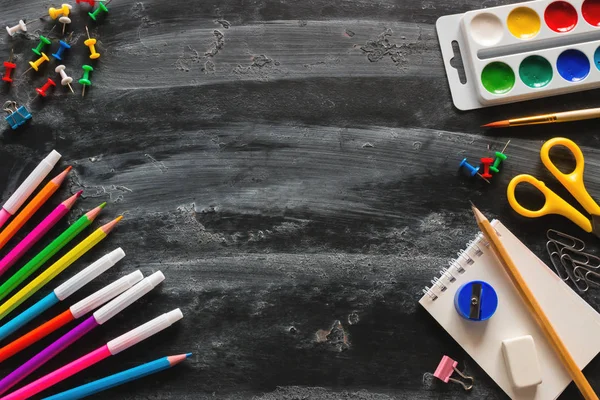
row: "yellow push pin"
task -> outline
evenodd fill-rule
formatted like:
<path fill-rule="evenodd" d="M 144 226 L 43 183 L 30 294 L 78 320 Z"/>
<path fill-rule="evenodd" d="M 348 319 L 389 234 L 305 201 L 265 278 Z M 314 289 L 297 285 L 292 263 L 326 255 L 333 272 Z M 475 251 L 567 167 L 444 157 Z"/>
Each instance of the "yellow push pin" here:
<path fill-rule="evenodd" d="M 23 75 L 32 69 L 35 69 L 33 70 L 38 71 L 39 67 L 46 61 L 50 61 L 49 60 L 48 56 L 44 53 L 42 51 L 41 56 L 41 57 L 35 61 L 30 61 L 29 63 L 31 67 L 23 73 Z"/>
<path fill-rule="evenodd" d="M 100 53 L 96 52 L 95 45 L 97 41 L 94 39 L 90 38 L 88 27 L 86 25 L 86 31 L 88 38 L 84 43 L 87 47 L 89 47 L 91 53 L 89 57 L 91 59 L 96 59 L 100 58 Z"/>
<path fill-rule="evenodd" d="M 61 8 L 58 8 L 50 7 L 48 11 L 48 15 L 54 20 L 61 16 L 65 16 L 68 17 L 70 13 L 72 6 L 68 4 L 63 4 L 62 3 Z"/>

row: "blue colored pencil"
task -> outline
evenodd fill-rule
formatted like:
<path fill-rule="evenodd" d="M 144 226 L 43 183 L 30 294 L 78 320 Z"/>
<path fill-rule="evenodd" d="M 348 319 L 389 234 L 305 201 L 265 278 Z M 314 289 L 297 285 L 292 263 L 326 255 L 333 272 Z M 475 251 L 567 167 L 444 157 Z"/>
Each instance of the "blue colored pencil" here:
<path fill-rule="evenodd" d="M 176 365 L 192 355 L 190 353 L 186 354 L 164 357 L 147 363 L 100 379 L 46 398 L 42 400 L 71 400 L 80 399 L 103 391 L 158 372 L 172 367 Z"/>

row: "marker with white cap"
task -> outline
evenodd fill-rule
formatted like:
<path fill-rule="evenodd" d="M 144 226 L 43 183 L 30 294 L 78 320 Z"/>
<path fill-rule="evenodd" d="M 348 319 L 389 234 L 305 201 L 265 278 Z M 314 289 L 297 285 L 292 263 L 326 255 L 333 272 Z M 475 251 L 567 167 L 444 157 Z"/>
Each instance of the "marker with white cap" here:
<path fill-rule="evenodd" d="M 124 276 L 94 293 L 75 304 L 65 311 L 44 323 L 15 340 L 0 349 L 0 363 L 30 346 L 65 325 L 75 320 L 80 318 L 124 292 L 143 279 L 143 275 L 138 269 L 136 271 Z"/>
<path fill-rule="evenodd" d="M 0 394 L 4 393 L 71 345 L 93 329 L 103 324 L 150 291 L 165 279 L 164 275 L 159 271 L 144 279 L 134 286 L 111 301 L 95 312 L 88 318 L 62 336 L 5 377 L 0 382 Z"/>
<path fill-rule="evenodd" d="M 28 399 L 56 384 L 97 363 L 109 357 L 117 354 L 163 330 L 183 318 L 183 315 L 180 309 L 175 309 L 156 318 L 110 341 L 106 344 L 95 350 L 60 368 L 48 374 L 2 398 L 4 400 Z"/>
<path fill-rule="evenodd" d="M 48 156 L 42 160 L 6 202 L 0 211 L 0 228 L 4 225 L 12 215 L 14 215 L 36 188 L 46 177 L 57 163 L 61 156 L 57 151 L 53 150 Z"/>
<path fill-rule="evenodd" d="M 0 341 L 54 305 L 64 300 L 91 281 L 113 266 L 125 256 L 125 252 L 121 248 L 117 248 L 99 259 L 59 286 L 49 294 L 5 324 L 0 327 Z"/>

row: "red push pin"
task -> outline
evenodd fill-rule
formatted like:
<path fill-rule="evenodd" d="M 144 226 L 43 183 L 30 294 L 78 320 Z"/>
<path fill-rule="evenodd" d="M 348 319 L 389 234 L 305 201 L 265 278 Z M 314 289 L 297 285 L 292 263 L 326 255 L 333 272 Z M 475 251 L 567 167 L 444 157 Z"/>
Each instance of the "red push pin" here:
<path fill-rule="evenodd" d="M 47 91 L 50 87 L 51 86 L 56 86 L 55 82 L 52 79 L 48 78 L 47 82 L 40 88 L 36 88 L 36 92 L 43 97 L 46 97 L 47 95 Z"/>
<path fill-rule="evenodd" d="M 16 64 L 8 61 L 5 61 L 3 64 L 5 68 L 5 72 L 3 75 L 2 80 L 6 82 L 13 82 L 13 80 L 11 76 L 12 71 L 16 68 Z"/>
<path fill-rule="evenodd" d="M 484 168 L 484 172 L 482 173 L 482 177 L 488 179 L 492 178 L 492 176 L 490 172 L 490 167 L 494 161 L 494 159 L 492 158 L 481 158 L 481 162 Z"/>
<path fill-rule="evenodd" d="M 76 0 L 76 3 L 79 4 L 83 3 L 87 3 L 93 8 L 95 5 L 95 0 Z"/>
<path fill-rule="evenodd" d="M 11 53 L 8 61 L 5 61 L 3 64 L 5 68 L 5 71 L 2 78 L 3 81 L 11 83 L 13 80 L 11 76 L 12 71 L 16 68 L 16 64 L 12 63 L 13 53 L 12 49 L 11 48 Z"/>

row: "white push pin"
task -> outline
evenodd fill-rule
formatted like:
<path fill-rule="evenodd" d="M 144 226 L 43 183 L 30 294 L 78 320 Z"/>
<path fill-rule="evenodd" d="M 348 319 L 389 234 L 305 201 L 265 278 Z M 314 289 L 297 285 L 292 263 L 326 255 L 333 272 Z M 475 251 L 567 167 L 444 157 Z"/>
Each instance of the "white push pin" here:
<path fill-rule="evenodd" d="M 27 28 L 26 24 L 23 20 L 19 20 L 18 24 L 12 27 L 5 26 L 8 33 L 11 37 L 13 36 L 17 33 L 21 31 L 26 32 Z"/>
<path fill-rule="evenodd" d="M 62 34 L 64 35 L 65 31 L 66 25 L 71 23 L 72 22 L 70 18 L 66 16 L 63 16 L 59 18 L 59 22 L 63 24 Z"/>
<path fill-rule="evenodd" d="M 72 83 L 73 79 L 66 74 L 65 69 L 65 65 L 59 65 L 55 68 L 55 72 L 59 73 L 61 77 L 61 85 L 66 86 L 68 86 L 72 93 L 74 94 L 74 92 L 71 85 L 70 84 Z"/>

